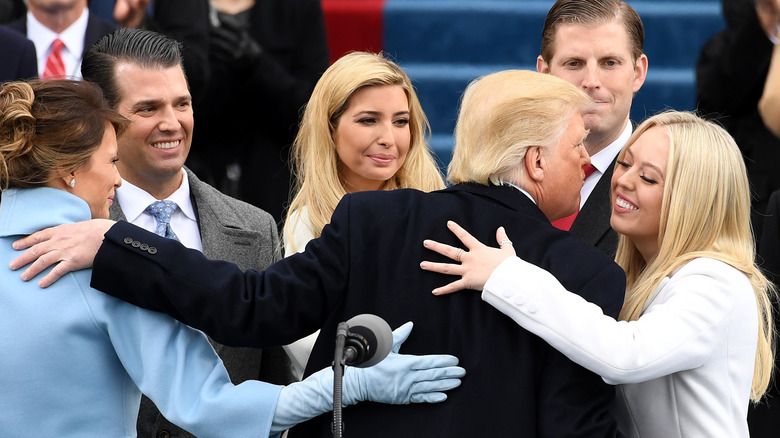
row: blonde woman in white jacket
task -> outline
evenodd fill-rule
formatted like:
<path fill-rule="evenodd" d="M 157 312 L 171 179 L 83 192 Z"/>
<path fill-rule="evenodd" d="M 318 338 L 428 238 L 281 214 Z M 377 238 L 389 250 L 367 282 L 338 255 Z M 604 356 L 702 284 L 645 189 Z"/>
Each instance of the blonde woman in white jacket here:
<path fill-rule="evenodd" d="M 482 290 L 482 298 L 576 362 L 602 376 L 606 382 L 618 385 L 615 412 L 621 431 L 629 437 L 730 437 L 748 437 L 747 410 L 750 401 L 758 402 L 769 384 L 773 361 L 770 285 L 754 263 L 755 254 L 750 222 L 750 192 L 743 160 L 733 139 L 721 128 L 690 113 L 668 112 L 650 118 L 639 127 L 619 156 L 612 181 L 612 227 L 621 235 L 616 260 L 627 273 L 627 295 L 618 321 L 604 315 L 600 308 L 565 290 L 551 274 L 518 258 L 502 228 L 496 233 L 501 249 L 486 247 L 452 221 L 448 225 L 469 251 L 429 241 L 424 246 L 463 263 L 457 264 L 422 263 L 421 268 L 463 277 L 433 292 L 440 295 L 463 289 Z"/>

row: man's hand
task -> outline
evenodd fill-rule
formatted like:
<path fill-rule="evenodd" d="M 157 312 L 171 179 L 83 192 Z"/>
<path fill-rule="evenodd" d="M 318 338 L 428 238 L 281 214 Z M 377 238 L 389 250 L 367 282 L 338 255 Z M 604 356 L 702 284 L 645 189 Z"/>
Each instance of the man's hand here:
<path fill-rule="evenodd" d="M 28 281 L 52 265 L 57 265 L 37 283 L 44 288 L 52 284 L 65 274 L 72 271 L 91 267 L 98 249 L 102 243 L 104 234 L 114 225 L 114 221 L 103 219 L 96 219 L 88 221 L 61 225 L 51 228 L 44 229 L 13 243 L 13 248 L 17 250 L 27 250 L 12 261 L 9 266 L 13 271 L 32 263 L 20 276 L 24 281 Z"/>
<path fill-rule="evenodd" d="M 152 0 L 116 0 L 113 16 L 114 18 L 121 26 L 131 28 L 138 28 L 141 26 L 147 7 L 151 4 Z"/>

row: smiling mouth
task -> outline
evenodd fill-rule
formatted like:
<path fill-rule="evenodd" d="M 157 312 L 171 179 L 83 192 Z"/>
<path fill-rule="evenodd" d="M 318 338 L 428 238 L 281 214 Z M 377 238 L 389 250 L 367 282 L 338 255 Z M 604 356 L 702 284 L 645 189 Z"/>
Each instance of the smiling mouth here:
<path fill-rule="evenodd" d="M 629 210 L 637 210 L 639 209 L 626 201 L 620 198 L 617 198 L 615 204 L 619 207 Z"/>
<path fill-rule="evenodd" d="M 152 147 L 159 149 L 169 149 L 173 148 L 177 146 L 181 143 L 181 140 L 176 140 L 178 141 L 160 142 L 156 143 L 152 143 Z"/>

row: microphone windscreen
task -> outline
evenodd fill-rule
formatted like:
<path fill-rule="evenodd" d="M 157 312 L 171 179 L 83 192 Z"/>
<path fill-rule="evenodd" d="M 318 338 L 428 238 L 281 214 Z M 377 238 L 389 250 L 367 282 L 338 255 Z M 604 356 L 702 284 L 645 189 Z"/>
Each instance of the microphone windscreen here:
<path fill-rule="evenodd" d="M 380 362 L 388 355 L 392 348 L 393 340 L 392 331 L 388 323 L 378 316 L 371 314 L 360 314 L 347 321 L 349 328 L 349 333 L 354 333 L 364 337 L 368 342 L 368 351 L 364 361 L 354 366 L 361 367 L 370 367 Z"/>

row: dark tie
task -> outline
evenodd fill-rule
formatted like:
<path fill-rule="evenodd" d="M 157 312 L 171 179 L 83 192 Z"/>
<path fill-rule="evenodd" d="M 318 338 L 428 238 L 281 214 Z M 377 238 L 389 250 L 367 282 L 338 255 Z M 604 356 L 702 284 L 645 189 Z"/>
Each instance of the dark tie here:
<path fill-rule="evenodd" d="M 62 48 L 64 47 L 64 43 L 59 39 L 55 39 L 51 45 L 51 52 L 47 59 L 44 70 L 41 78 L 45 80 L 52 79 L 60 79 L 64 78 L 66 73 L 64 63 L 61 54 Z"/>
<path fill-rule="evenodd" d="M 571 215 L 560 219 L 558 219 L 552 222 L 552 225 L 560 229 L 568 231 L 571 227 L 579 212 L 579 207 L 578 211 Z M 585 180 L 595 171 L 595 167 L 590 164 L 582 168 L 585 174 Z"/>
<path fill-rule="evenodd" d="M 155 217 L 157 223 L 155 233 L 158 235 L 179 241 L 179 239 L 173 231 L 170 225 L 171 216 L 178 207 L 175 202 L 167 200 L 158 201 L 158 200 L 149 205 L 147 210 L 150 214 Z"/>

